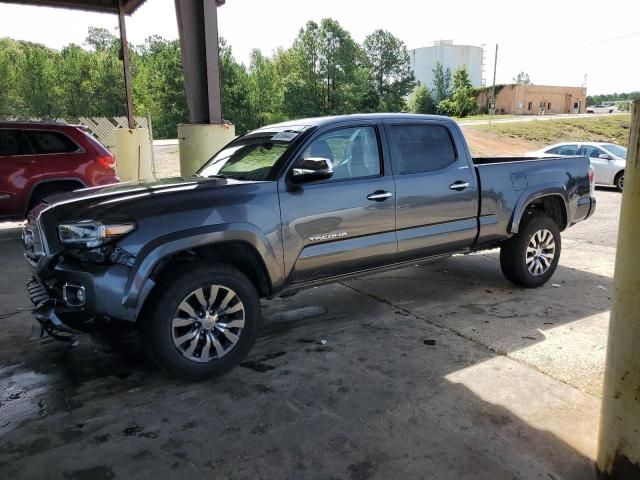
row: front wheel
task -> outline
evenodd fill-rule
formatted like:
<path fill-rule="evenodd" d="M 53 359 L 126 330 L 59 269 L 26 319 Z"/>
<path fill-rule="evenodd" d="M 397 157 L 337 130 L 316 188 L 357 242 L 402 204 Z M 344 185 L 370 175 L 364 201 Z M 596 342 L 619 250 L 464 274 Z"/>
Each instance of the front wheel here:
<path fill-rule="evenodd" d="M 615 176 L 614 184 L 616 188 L 619 192 L 623 192 L 624 176 L 624 172 L 621 172 Z"/>
<path fill-rule="evenodd" d="M 191 379 L 201 379 L 222 375 L 241 362 L 246 356 L 255 342 L 260 318 L 260 304 L 257 292 L 250 280 L 241 272 L 227 264 L 210 264 L 191 269 L 187 268 L 167 274 L 156 288 L 143 317 L 141 327 L 142 343 L 149 358 L 158 366 L 180 377 Z"/>
<path fill-rule="evenodd" d="M 500 255 L 501 268 L 506 278 L 517 285 L 528 288 L 536 288 L 547 282 L 556 270 L 559 260 L 561 249 L 561 240 L 559 227 L 553 220 L 544 214 L 531 212 L 526 216 L 519 232 L 502 245 Z"/>

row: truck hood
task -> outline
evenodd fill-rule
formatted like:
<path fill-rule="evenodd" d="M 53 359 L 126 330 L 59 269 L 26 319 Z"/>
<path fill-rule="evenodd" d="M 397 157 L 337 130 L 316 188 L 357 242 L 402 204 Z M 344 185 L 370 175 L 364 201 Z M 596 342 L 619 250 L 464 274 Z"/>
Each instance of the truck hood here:
<path fill-rule="evenodd" d="M 179 202 L 181 197 L 190 195 L 196 191 L 200 194 L 213 189 L 229 188 L 235 185 L 256 183 L 252 181 L 243 181 L 231 179 L 214 177 L 210 178 L 196 177 L 175 177 L 149 182 L 140 181 L 132 182 L 127 182 L 83 189 L 49 196 L 44 199 L 42 203 L 31 212 L 30 216 L 36 217 L 44 214 L 67 220 L 103 218 L 105 216 L 126 216 L 127 212 L 138 210 L 135 206 L 142 207 L 145 211 L 154 210 L 154 204 L 158 209 L 166 208 L 167 197 L 171 197 L 170 203 Z"/>

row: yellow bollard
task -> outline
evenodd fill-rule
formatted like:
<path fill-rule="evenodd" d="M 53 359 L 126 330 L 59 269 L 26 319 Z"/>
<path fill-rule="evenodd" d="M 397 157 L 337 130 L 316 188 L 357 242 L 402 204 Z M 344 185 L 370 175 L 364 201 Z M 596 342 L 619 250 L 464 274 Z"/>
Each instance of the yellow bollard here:
<path fill-rule="evenodd" d="M 225 145 L 235 138 L 235 126 L 231 124 L 180 124 L 178 127 L 180 166 L 180 172 L 183 177 L 191 176 L 219 150 Z"/>
<path fill-rule="evenodd" d="M 144 128 L 129 129 L 127 128 L 119 128 L 115 130 L 116 136 L 115 154 L 116 160 L 116 168 L 117 174 L 122 181 L 153 180 L 152 152 L 152 147 L 148 129 Z"/>
<path fill-rule="evenodd" d="M 632 103 L 632 117 L 620 221 L 614 280 L 614 289 L 607 350 L 605 379 L 597 457 L 597 469 L 602 478 L 614 480 L 640 480 L 640 99 Z"/>

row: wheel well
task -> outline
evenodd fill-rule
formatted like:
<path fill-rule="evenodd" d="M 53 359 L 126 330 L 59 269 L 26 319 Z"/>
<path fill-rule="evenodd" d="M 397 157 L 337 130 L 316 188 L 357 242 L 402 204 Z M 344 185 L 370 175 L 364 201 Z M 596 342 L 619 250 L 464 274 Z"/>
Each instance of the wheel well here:
<path fill-rule="evenodd" d="M 35 206 L 35 202 L 52 193 L 64 191 L 71 191 L 80 188 L 84 188 L 84 184 L 78 180 L 56 180 L 52 181 L 48 181 L 38 184 L 31 193 L 28 204 L 27 212 L 33 207 Z"/>
<path fill-rule="evenodd" d="M 157 282 L 173 269 L 180 268 L 191 262 L 218 262 L 230 265 L 238 269 L 249 278 L 257 290 L 260 296 L 267 296 L 271 289 L 270 281 L 260 255 L 251 245 L 241 241 L 230 241 L 195 248 L 177 252 L 163 259 L 156 267 L 150 276 Z"/>
<path fill-rule="evenodd" d="M 557 195 L 549 195 L 537 199 L 528 204 L 525 211 L 532 212 L 541 211 L 553 220 L 558 226 L 561 231 L 567 227 L 567 215 L 565 203 L 561 196 Z"/>
<path fill-rule="evenodd" d="M 618 183 L 617 182 L 618 178 L 622 175 L 624 174 L 624 170 L 625 169 L 621 170 L 617 173 L 616 174 L 614 178 L 614 182 Z"/>

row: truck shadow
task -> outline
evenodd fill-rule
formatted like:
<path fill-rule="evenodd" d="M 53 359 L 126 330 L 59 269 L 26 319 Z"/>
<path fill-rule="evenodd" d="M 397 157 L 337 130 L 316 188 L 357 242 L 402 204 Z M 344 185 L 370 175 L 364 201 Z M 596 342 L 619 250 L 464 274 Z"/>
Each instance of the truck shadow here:
<path fill-rule="evenodd" d="M 115 471 L 126 479 L 143 470 L 150 478 L 187 468 L 221 478 L 408 478 L 505 479 L 520 478 L 593 479 L 592 459 L 599 402 L 594 397 L 566 396 L 567 387 L 536 371 L 500 356 L 544 342 L 546 332 L 609 310 L 612 278 L 560 265 L 549 285 L 535 290 L 517 289 L 502 277 L 494 253 L 478 255 L 465 256 L 303 291 L 292 298 L 264 301 L 261 336 L 249 358 L 229 374 L 213 381 L 192 383 L 164 376 L 143 360 L 135 334 L 115 342 L 84 339 L 76 349 L 48 340 L 31 341 L 20 335 L 29 316 L 24 312 L 6 319 L 11 334 L 0 338 L 0 436 L 0 477 L 30 478 L 48 471 L 52 477 L 111 478 Z M 593 429 L 576 442 L 583 418 L 589 418 Z"/>

